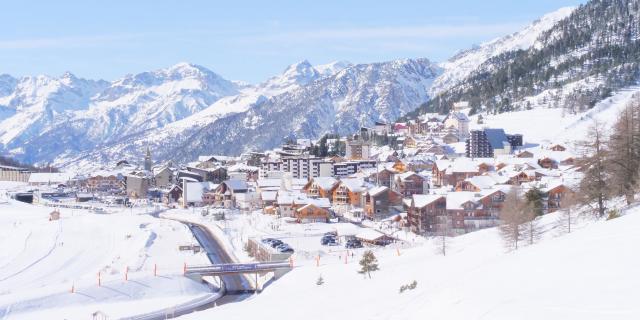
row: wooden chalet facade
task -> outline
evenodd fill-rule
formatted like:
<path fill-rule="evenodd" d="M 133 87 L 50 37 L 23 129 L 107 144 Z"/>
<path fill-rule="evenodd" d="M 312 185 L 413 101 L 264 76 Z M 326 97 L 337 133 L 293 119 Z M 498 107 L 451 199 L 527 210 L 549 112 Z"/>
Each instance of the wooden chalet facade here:
<path fill-rule="evenodd" d="M 364 193 L 362 202 L 363 204 L 365 217 L 372 220 L 379 220 L 388 217 L 392 212 L 392 208 L 395 206 L 400 206 L 402 203 L 402 196 L 398 193 L 384 186 L 376 187 L 369 190 Z"/>

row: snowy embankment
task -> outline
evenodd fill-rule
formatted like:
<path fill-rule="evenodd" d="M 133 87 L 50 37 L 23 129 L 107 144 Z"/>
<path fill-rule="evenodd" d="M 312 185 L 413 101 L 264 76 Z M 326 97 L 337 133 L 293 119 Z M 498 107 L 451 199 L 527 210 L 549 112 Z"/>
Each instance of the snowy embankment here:
<path fill-rule="evenodd" d="M 49 221 L 50 208 L 26 204 L 10 200 L 0 206 L 0 319 L 33 319 L 52 318 L 85 319 L 98 310 L 112 317 L 125 317 L 172 307 L 211 296 L 211 289 L 182 276 L 183 263 L 199 264 L 207 262 L 205 253 L 179 252 L 177 246 L 196 242 L 188 228 L 177 222 L 155 218 L 126 209 L 119 213 L 106 215 L 94 214 L 83 210 L 61 209 L 61 219 L 56 221 Z M 98 274 L 100 274 L 100 286 L 98 286 Z"/>
<path fill-rule="evenodd" d="M 400 250 L 400 256 L 394 248 L 376 251 L 380 268 L 369 280 L 357 273 L 359 266 L 356 262 L 323 261 L 320 266 L 306 265 L 297 268 L 273 284 L 261 294 L 242 303 L 225 305 L 218 308 L 188 315 L 185 319 L 201 319 L 207 317 L 226 319 L 248 319 L 258 316 L 267 319 L 446 319 L 632 319 L 640 317 L 636 291 L 640 286 L 640 277 L 636 276 L 640 266 L 640 257 L 635 253 L 640 242 L 640 206 L 620 211 L 625 215 L 620 218 L 608 221 L 582 220 L 569 235 L 557 228 L 558 213 L 549 214 L 541 219 L 543 238 L 537 243 L 509 252 L 505 248 L 496 228 L 472 233 L 450 240 L 447 256 L 438 254 L 436 239 L 421 247 Z M 398 288 L 417 280 L 417 288 L 400 293 Z M 325 284 L 315 284 L 321 274 Z"/>

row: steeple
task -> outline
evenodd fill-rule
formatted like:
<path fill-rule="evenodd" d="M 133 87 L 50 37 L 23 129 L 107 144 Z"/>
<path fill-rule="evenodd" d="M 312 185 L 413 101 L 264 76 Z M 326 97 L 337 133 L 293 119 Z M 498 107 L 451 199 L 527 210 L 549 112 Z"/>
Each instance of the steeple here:
<path fill-rule="evenodd" d="M 151 153 L 149 148 L 147 145 L 146 152 L 146 153 L 144 161 L 144 169 L 148 171 L 150 171 L 152 167 L 153 162 L 152 164 Z"/>

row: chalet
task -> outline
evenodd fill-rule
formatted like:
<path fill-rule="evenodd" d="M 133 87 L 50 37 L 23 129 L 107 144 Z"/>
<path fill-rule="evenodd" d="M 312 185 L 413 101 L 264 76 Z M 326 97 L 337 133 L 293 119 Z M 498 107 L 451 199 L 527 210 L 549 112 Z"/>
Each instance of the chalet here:
<path fill-rule="evenodd" d="M 219 185 L 214 191 L 215 195 L 215 202 L 224 206 L 228 208 L 234 208 L 238 207 L 238 199 L 239 194 L 244 194 L 249 191 L 249 187 L 246 181 L 238 180 L 226 180 Z"/>
<path fill-rule="evenodd" d="M 192 173 L 200 176 L 202 178 L 198 181 L 206 181 L 220 184 L 224 180 L 228 179 L 227 168 L 222 166 L 201 167 L 197 167 L 187 166 L 187 170 Z"/>
<path fill-rule="evenodd" d="M 484 165 L 485 170 L 491 168 L 483 161 L 466 158 L 457 158 L 453 160 L 437 160 L 433 170 L 433 181 L 436 186 L 443 186 L 447 185 L 456 186 L 459 182 L 471 177 L 480 175 L 482 173 L 478 165 Z"/>
<path fill-rule="evenodd" d="M 404 199 L 404 206 L 408 213 L 407 218 L 410 229 L 414 232 L 420 234 L 428 234 L 436 231 L 439 217 L 446 216 L 446 198 L 442 195 L 434 195 L 414 194 L 408 199 Z"/>
<path fill-rule="evenodd" d="M 409 197 L 414 194 L 422 194 L 426 193 L 429 189 L 429 185 L 425 178 L 419 175 L 414 172 L 407 172 L 395 175 L 393 189 L 405 197 Z"/>
<path fill-rule="evenodd" d="M 551 146 L 549 149 L 553 151 L 566 151 L 566 148 L 563 146 L 559 144 L 554 144 L 556 145 Z"/>
<path fill-rule="evenodd" d="M 316 177 L 311 180 L 303 187 L 303 191 L 311 198 L 330 198 L 334 190 L 338 187 L 339 181 L 332 177 Z"/>
<path fill-rule="evenodd" d="M 315 203 L 311 202 L 300 207 L 295 210 L 295 215 L 296 221 L 300 223 L 321 222 L 327 222 L 331 216 L 330 212 L 327 207 L 321 207 Z"/>
<path fill-rule="evenodd" d="M 378 170 L 373 169 L 373 173 L 372 173 L 366 178 L 368 182 L 387 187 L 391 188 L 394 175 L 398 172 L 387 168 L 383 168 Z"/>
<path fill-rule="evenodd" d="M 546 195 L 546 202 L 547 212 L 550 213 L 562 208 L 563 204 L 563 200 L 568 193 L 573 193 L 573 191 L 563 183 L 561 181 L 557 181 L 549 184 L 547 186 L 541 189 Z"/>
<path fill-rule="evenodd" d="M 183 193 L 182 191 L 182 187 L 174 184 L 165 189 L 162 189 L 162 199 L 163 203 L 168 204 L 174 203 L 178 202 L 180 198 L 181 198 Z"/>
<path fill-rule="evenodd" d="M 541 167 L 549 169 L 554 168 L 552 169 L 556 169 L 558 168 L 558 164 L 553 158 L 546 156 L 548 157 L 544 157 L 538 160 L 538 163 Z"/>
<path fill-rule="evenodd" d="M 362 195 L 366 190 L 366 185 L 363 179 L 353 178 L 347 178 L 341 180 L 337 188 L 335 188 L 332 195 L 333 203 L 337 205 L 343 205 L 360 206 L 361 202 Z"/>
<path fill-rule="evenodd" d="M 396 160 L 392 167 L 392 169 L 399 173 L 402 173 L 406 171 L 406 164 L 403 162 L 399 160 Z"/>
<path fill-rule="evenodd" d="M 458 135 L 454 133 L 448 133 L 442 137 L 443 142 L 447 144 L 457 143 L 460 142 L 460 139 Z"/>
<path fill-rule="evenodd" d="M 276 205 L 278 191 L 264 191 L 259 194 L 260 199 L 260 203 L 266 214 L 269 209 L 268 208 L 269 207 L 274 208 Z"/>
<path fill-rule="evenodd" d="M 364 193 L 362 201 L 364 209 L 364 213 L 366 217 L 372 220 L 379 220 L 388 216 L 392 213 L 392 208 L 402 204 L 402 198 L 400 194 L 384 186 L 378 186 L 380 187 L 375 187 L 368 190 Z"/>
<path fill-rule="evenodd" d="M 526 150 L 519 152 L 516 156 L 519 158 L 533 158 L 534 154 L 532 152 Z"/>
<path fill-rule="evenodd" d="M 406 148 L 415 148 L 417 144 L 415 139 L 413 137 L 409 136 L 407 136 L 404 140 L 403 147 Z"/>
<path fill-rule="evenodd" d="M 93 191 L 109 191 L 121 189 L 123 186 L 124 181 L 124 177 L 121 173 L 117 172 L 102 171 L 98 171 L 91 174 L 85 181 L 86 186 L 88 190 Z"/>
<path fill-rule="evenodd" d="M 465 181 L 458 182 L 455 189 L 457 191 L 468 191 L 479 192 L 484 189 L 488 189 L 494 186 L 498 182 L 494 178 L 488 175 L 484 175 L 482 176 L 476 176 L 463 180 Z"/>

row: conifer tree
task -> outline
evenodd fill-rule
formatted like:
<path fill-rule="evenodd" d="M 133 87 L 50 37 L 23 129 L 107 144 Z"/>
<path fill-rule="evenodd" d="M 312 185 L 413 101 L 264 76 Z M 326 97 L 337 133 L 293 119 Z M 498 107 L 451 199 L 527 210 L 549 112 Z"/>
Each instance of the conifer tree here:
<path fill-rule="evenodd" d="M 379 270 L 378 264 L 377 263 L 377 259 L 374 254 L 371 250 L 367 250 L 363 255 L 363 256 L 359 263 L 361 267 L 361 269 L 357 272 L 359 273 L 368 275 L 369 279 L 371 279 L 371 271 L 375 271 Z"/>

